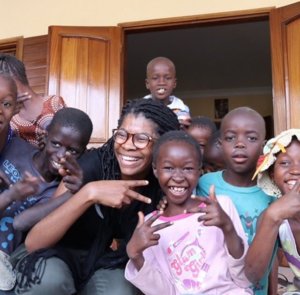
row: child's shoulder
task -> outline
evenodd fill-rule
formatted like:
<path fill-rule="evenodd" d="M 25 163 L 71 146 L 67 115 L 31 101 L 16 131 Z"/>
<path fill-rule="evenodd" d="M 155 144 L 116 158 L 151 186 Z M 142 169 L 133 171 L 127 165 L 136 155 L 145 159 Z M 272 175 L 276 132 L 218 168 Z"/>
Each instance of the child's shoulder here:
<path fill-rule="evenodd" d="M 30 151 L 34 151 L 38 150 L 37 147 L 36 147 L 29 143 L 25 140 L 17 136 L 13 136 L 9 143 L 1 154 L 3 155 L 7 153 L 17 152 L 23 154 L 29 153 Z"/>
<path fill-rule="evenodd" d="M 169 97 L 171 102 L 168 106 L 169 108 L 176 109 L 187 112 L 189 112 L 189 108 L 183 101 L 183 100 L 173 95 Z"/>

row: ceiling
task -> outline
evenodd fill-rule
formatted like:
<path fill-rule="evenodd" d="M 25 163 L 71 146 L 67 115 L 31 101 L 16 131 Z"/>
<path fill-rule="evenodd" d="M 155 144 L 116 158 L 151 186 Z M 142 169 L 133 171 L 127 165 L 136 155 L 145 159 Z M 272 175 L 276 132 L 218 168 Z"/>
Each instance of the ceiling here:
<path fill-rule="evenodd" d="M 127 89 L 124 96 L 129 99 L 144 96 L 147 92 L 144 81 L 146 66 L 149 60 L 158 56 L 167 56 L 175 63 L 178 82 L 174 94 L 178 96 L 200 97 L 204 95 L 214 95 L 218 92 L 222 93 L 235 91 L 240 93 L 252 91 L 271 93 L 272 88 L 269 23 L 267 19 L 257 21 L 208 25 L 199 24 L 194 27 L 171 29 L 163 29 L 158 31 L 127 33 L 125 47 L 127 52 L 125 73 Z"/>

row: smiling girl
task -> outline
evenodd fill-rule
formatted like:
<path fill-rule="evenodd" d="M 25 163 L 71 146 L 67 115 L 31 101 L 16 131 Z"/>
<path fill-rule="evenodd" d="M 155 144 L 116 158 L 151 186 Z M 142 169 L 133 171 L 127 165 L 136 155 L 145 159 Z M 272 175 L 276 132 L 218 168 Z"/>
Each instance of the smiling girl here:
<path fill-rule="evenodd" d="M 246 257 L 246 273 L 249 279 L 253 282 L 258 281 L 268 266 L 270 262 L 277 238 L 279 237 L 281 245 L 290 267 L 295 276 L 293 290 L 291 291 L 300 291 L 300 257 L 299 253 L 300 245 L 300 129 L 290 129 L 281 133 L 268 141 L 264 148 L 264 154 L 265 158 L 257 170 L 258 178 L 258 185 L 267 193 L 277 196 L 279 199 L 268 207 L 261 216 L 256 235 Z"/>
<path fill-rule="evenodd" d="M 147 295 L 166 294 L 170 295 L 181 294 L 216 294 L 229 295 L 253 294 L 252 290 L 248 288 L 250 284 L 244 274 L 244 256 L 247 250 L 247 242 L 237 211 L 229 198 L 225 197 L 216 198 L 213 187 L 208 198 L 204 197 L 190 198 L 199 178 L 202 161 L 198 143 L 190 136 L 182 131 L 171 131 L 160 137 L 154 148 L 153 169 L 168 202 L 168 206 L 163 213 L 153 213 L 144 218 L 144 214 L 139 211 L 139 222 L 127 247 L 127 252 L 130 260 L 126 268 L 125 277 Z M 197 211 L 199 214 L 183 213 Z"/>

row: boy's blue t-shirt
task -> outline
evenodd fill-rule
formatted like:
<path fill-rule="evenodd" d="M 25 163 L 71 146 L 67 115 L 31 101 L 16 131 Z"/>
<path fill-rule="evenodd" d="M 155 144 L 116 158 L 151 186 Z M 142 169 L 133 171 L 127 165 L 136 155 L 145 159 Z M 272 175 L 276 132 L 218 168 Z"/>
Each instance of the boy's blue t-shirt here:
<path fill-rule="evenodd" d="M 198 196 L 209 196 L 209 189 L 212 184 L 215 186 L 215 191 L 216 195 L 225 195 L 231 198 L 238 211 L 243 227 L 248 239 L 248 244 L 251 244 L 255 234 L 257 221 L 260 215 L 275 199 L 275 198 L 264 193 L 258 186 L 246 187 L 239 187 L 231 185 L 224 180 L 222 175 L 223 171 L 215 172 L 204 174 L 199 180 L 196 192 Z M 259 285 L 254 287 L 255 295 L 265 295 L 268 291 L 268 274 L 267 272 L 262 280 L 261 280 Z"/>

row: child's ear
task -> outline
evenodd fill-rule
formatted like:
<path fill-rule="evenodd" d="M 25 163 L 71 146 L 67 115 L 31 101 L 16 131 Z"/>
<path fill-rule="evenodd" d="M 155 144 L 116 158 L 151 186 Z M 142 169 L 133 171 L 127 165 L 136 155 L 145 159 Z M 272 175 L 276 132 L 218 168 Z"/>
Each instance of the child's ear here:
<path fill-rule="evenodd" d="M 154 163 L 152 163 L 152 167 L 154 176 L 157 178 L 157 171 L 156 167 Z"/>
<path fill-rule="evenodd" d="M 198 172 L 199 176 L 197 177 L 200 177 L 204 174 L 203 163 L 202 166 L 199 167 Z"/>
<path fill-rule="evenodd" d="M 145 83 L 146 89 L 150 90 L 149 89 L 149 83 L 147 78 L 145 79 Z"/>
<path fill-rule="evenodd" d="M 177 85 L 177 78 L 175 78 L 174 86 L 173 89 L 175 89 Z"/>

